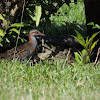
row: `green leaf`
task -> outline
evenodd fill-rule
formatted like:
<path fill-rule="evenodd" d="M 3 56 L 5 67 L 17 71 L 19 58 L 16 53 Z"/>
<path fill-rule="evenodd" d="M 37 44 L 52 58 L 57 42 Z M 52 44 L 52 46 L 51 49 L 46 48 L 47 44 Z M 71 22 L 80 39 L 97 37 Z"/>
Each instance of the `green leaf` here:
<path fill-rule="evenodd" d="M 31 20 L 36 21 L 36 16 L 35 16 L 31 14 L 28 15 L 33 19 Z"/>
<path fill-rule="evenodd" d="M 82 55 L 87 55 L 87 50 L 85 49 L 82 50 Z"/>
<path fill-rule="evenodd" d="M 12 33 L 12 31 L 7 34 L 10 34 L 11 36 Z"/>
<path fill-rule="evenodd" d="M 2 47 L 3 46 L 1 42 L 2 41 L 4 40 L 0 37 L 0 46 Z"/>
<path fill-rule="evenodd" d="M 86 40 L 86 48 L 88 48 L 89 42 L 89 35 Z"/>
<path fill-rule="evenodd" d="M 24 25 L 20 23 L 14 23 L 13 25 L 12 23 L 10 27 L 18 27 L 16 28 L 20 27 L 24 27 Z"/>
<path fill-rule="evenodd" d="M 1 14 L 0 13 L 0 18 L 3 22 L 5 20 Z"/>
<path fill-rule="evenodd" d="M 92 45 L 90 49 L 90 52 L 92 52 L 92 51 L 99 40 L 95 41 Z"/>
<path fill-rule="evenodd" d="M 81 57 L 79 53 L 78 52 L 74 52 L 76 62 L 79 63 L 81 62 Z"/>
<path fill-rule="evenodd" d="M 0 36 L 0 42 L 3 41 L 3 40 Z"/>
<path fill-rule="evenodd" d="M 19 39 L 23 42 L 24 42 L 24 38 L 23 40 L 20 36 Z"/>
<path fill-rule="evenodd" d="M 33 21 L 36 21 L 36 16 L 33 15 L 35 14 L 30 11 L 32 10 L 27 9 L 28 12 L 30 17 L 31 17 Z"/>
<path fill-rule="evenodd" d="M 11 42 L 7 39 L 9 38 L 6 38 L 6 42 L 10 43 Z"/>
<path fill-rule="evenodd" d="M 36 14 L 35 12 L 36 20 L 36 26 L 38 26 L 40 21 L 41 15 L 42 10 L 41 5 L 40 6 L 37 2 L 35 8 Z"/>
<path fill-rule="evenodd" d="M 91 43 L 96 36 L 96 34 L 97 36 L 99 32 L 100 33 L 100 31 L 96 33 L 94 33 L 89 39 L 89 44 L 91 44 Z"/>
<path fill-rule="evenodd" d="M 86 48 L 85 41 L 83 37 L 79 32 L 75 30 L 77 36 L 74 36 L 72 35 L 83 47 Z"/>
<path fill-rule="evenodd" d="M 0 36 L 5 36 L 5 35 L 2 29 L 0 29 Z"/>
<path fill-rule="evenodd" d="M 10 29 L 11 33 L 13 31 L 17 33 L 18 35 L 20 33 L 19 30 L 18 30 L 14 28 Z"/>
<path fill-rule="evenodd" d="M 93 25 L 94 27 L 94 22 L 91 22 L 86 25 Z"/>
<path fill-rule="evenodd" d="M 86 49 L 83 49 L 82 52 L 82 64 L 87 64 L 89 62 L 89 58 L 88 53 Z"/>
<path fill-rule="evenodd" d="M 94 24 L 96 25 L 92 27 L 92 29 L 96 29 L 96 28 L 100 29 L 100 26 L 98 24 Z"/>

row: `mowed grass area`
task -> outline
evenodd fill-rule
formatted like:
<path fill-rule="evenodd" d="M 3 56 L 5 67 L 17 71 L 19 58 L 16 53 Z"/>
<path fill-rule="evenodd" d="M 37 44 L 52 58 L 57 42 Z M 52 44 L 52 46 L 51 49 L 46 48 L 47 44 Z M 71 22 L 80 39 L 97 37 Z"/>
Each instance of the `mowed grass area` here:
<path fill-rule="evenodd" d="M 20 61 L 15 60 L 12 62 L 7 61 L 9 60 L 3 61 L 0 60 L 0 100 L 99 100 L 100 98 L 100 62 L 98 66 L 94 66 L 93 68 L 93 63 L 82 66 L 73 67 L 73 66 L 66 64 L 64 67 L 64 62 L 59 62 L 54 63 L 54 61 L 51 61 L 41 62 L 38 64 L 33 65 L 31 62 L 26 62 L 20 63 Z"/>
<path fill-rule="evenodd" d="M 25 62 L 21 62 L 15 59 L 14 61 L 5 60 L 5 61 L 0 60 L 0 100 L 99 100 L 100 98 L 100 62 L 98 66 L 93 66 L 93 63 L 82 66 L 73 67 L 73 66 L 57 61 L 56 64 L 54 60 L 50 61 L 41 62 L 41 61 L 37 64 L 31 64 L 33 63 L 27 61 Z M 46 29 L 47 33 L 52 33 L 52 35 L 56 35 L 57 32 L 61 35 L 65 34 L 69 35 L 73 33 L 74 29 L 81 31 L 79 32 L 83 32 L 82 35 L 84 35 L 85 28 L 84 27 L 85 23 L 84 6 L 82 2 L 80 2 L 76 5 L 74 4 L 70 4 L 70 6 L 66 8 L 64 3 L 64 5 L 58 11 L 59 16 L 53 15 L 55 16 L 52 15 L 50 19 L 52 22 L 51 27 L 46 26 L 47 30 Z M 62 21 L 63 22 L 56 22 L 58 21 Z M 66 21 L 66 23 L 64 22 L 63 21 Z"/>

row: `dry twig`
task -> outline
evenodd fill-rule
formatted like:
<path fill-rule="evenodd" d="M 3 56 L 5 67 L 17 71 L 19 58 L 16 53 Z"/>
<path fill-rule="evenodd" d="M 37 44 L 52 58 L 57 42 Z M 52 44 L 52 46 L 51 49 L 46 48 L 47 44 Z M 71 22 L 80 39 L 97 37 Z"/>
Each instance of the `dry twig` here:
<path fill-rule="evenodd" d="M 97 55 L 95 60 L 94 65 L 98 64 L 99 61 L 98 60 L 99 55 L 100 51 L 100 46 L 98 49 Z M 97 63 L 97 61 L 98 61 L 98 62 Z"/>

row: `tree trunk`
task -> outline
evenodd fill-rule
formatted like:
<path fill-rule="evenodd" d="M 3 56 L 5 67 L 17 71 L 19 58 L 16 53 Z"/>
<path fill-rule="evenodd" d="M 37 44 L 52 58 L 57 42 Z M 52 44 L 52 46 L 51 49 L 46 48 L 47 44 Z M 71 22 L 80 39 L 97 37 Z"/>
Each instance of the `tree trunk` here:
<path fill-rule="evenodd" d="M 95 23 L 93 24 L 97 24 L 100 25 L 100 16 L 99 12 L 100 8 L 100 0 L 84 0 L 85 6 L 86 22 L 86 23 L 93 22 Z M 92 26 L 88 25 L 87 26 L 87 31 L 89 36 L 90 36 L 96 32 L 100 31 L 100 29 L 92 29 Z M 94 55 L 96 58 L 96 54 L 99 47 L 100 49 L 100 32 L 97 37 L 96 35 L 96 39 L 95 37 L 94 41 L 99 39 L 99 41 L 96 47 L 96 50 L 94 51 Z M 97 58 L 100 58 L 100 54 L 99 57 Z"/>
<path fill-rule="evenodd" d="M 100 16 L 99 12 L 100 8 L 100 0 L 84 0 L 85 6 L 86 22 L 87 23 L 94 22 L 96 24 L 100 25 Z M 94 33 L 100 31 L 100 30 L 96 29 L 92 29 L 92 26 L 88 25 L 87 26 L 87 31 L 89 36 L 90 36 Z M 100 34 L 98 34 L 98 36 L 94 39 L 98 40 L 96 39 L 100 39 Z"/>

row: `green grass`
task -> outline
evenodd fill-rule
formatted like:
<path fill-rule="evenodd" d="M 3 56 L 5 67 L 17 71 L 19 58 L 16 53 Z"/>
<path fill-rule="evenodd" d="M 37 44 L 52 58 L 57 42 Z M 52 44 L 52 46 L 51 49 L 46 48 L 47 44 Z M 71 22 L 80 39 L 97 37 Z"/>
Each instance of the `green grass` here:
<path fill-rule="evenodd" d="M 93 67 L 93 63 L 82 66 L 73 67 L 73 66 L 66 64 L 63 67 L 64 63 L 62 62 L 58 62 L 56 63 L 53 61 L 40 62 L 40 63 L 34 65 L 30 62 L 25 62 L 21 63 L 15 59 L 12 63 L 12 61 L 6 60 L 4 61 L 0 60 L 0 100 L 50 100 L 98 100 L 100 99 L 100 62 L 98 66 Z M 58 35 L 56 34 L 63 35 L 69 35 L 69 36 L 73 34 L 75 29 L 81 33 L 83 35 L 85 34 L 86 30 L 85 20 L 84 3 L 80 2 L 76 5 L 72 3 L 69 7 L 65 4 L 60 8 L 58 10 L 56 14 L 50 16 L 51 23 L 49 27 L 48 23 L 44 23 L 44 25 L 41 21 L 39 28 L 41 28 L 38 30 L 45 30 L 45 33 L 49 35 Z M 29 31 L 31 27 L 29 27 L 28 29 Z"/>
<path fill-rule="evenodd" d="M 43 100 L 86 100 L 99 100 L 100 98 L 100 62 L 98 66 L 93 67 L 93 63 L 85 65 L 86 66 L 77 66 L 76 68 L 66 64 L 64 67 L 62 62 L 53 63 L 55 62 L 53 61 L 49 62 L 49 61 L 44 62 L 46 63 L 41 62 L 38 64 L 33 65 L 30 61 L 26 65 L 26 62 L 20 63 L 19 61 L 15 60 L 13 62 L 9 62 L 9 60 L 3 61 L 0 60 L 0 100 Z"/>

